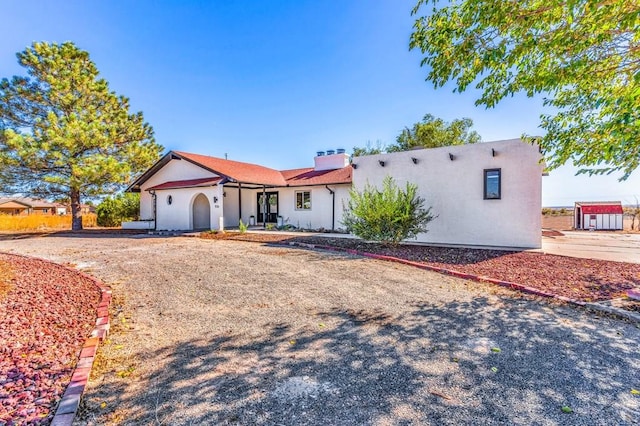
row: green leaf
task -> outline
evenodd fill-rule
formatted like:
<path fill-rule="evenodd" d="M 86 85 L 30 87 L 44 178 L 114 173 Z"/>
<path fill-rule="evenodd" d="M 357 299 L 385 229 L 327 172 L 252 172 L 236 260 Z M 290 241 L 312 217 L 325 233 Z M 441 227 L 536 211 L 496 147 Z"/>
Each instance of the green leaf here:
<path fill-rule="evenodd" d="M 420 64 L 426 69 L 427 79 L 436 87 L 452 84 L 455 92 L 464 92 L 470 85 L 480 93 L 475 104 L 493 107 L 506 98 L 522 92 L 530 97 L 543 93 L 545 107 L 548 111 L 540 117 L 540 126 L 544 134 L 537 142 L 545 153 L 547 165 L 553 169 L 570 162 L 588 174 L 622 173 L 621 179 L 625 179 L 640 166 L 640 51 L 637 47 L 640 7 L 636 1 L 614 0 L 603 3 L 581 1 L 534 1 L 498 2 L 487 0 L 463 0 L 454 2 L 418 2 L 413 11 L 415 22 L 409 43 L 410 49 L 418 49 L 423 56 Z M 407 129 L 400 139 L 414 135 L 411 129 Z M 424 16 L 419 15 L 426 8 Z"/>
<path fill-rule="evenodd" d="M 567 406 L 562 406 L 561 411 L 564 413 L 572 413 L 573 411 L 571 407 Z"/>

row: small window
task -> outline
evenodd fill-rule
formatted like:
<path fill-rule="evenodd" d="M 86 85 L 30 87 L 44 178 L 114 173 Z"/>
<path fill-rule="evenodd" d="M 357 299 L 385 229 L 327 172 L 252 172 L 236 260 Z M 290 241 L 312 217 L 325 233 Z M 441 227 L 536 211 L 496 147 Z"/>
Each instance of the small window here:
<path fill-rule="evenodd" d="M 48 213 L 48 209 L 46 208 L 44 208 L 43 211 L 43 213 L 47 214 Z"/>
<path fill-rule="evenodd" d="M 597 218 L 595 214 L 591 214 L 593 215 L 590 215 L 590 220 L 596 220 Z"/>
<path fill-rule="evenodd" d="M 167 204 L 170 205 L 172 204 L 173 200 L 171 195 L 168 195 L 167 198 Z"/>
<path fill-rule="evenodd" d="M 295 205 L 296 210 L 311 210 L 311 196 L 310 191 L 298 191 L 295 193 L 296 207 Z"/>
<path fill-rule="evenodd" d="M 484 169 L 484 199 L 501 199 L 501 169 Z"/>

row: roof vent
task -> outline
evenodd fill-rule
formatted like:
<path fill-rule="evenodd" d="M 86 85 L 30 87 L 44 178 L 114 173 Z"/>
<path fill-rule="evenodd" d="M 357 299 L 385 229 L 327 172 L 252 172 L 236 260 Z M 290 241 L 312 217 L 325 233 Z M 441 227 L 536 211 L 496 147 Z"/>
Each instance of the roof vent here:
<path fill-rule="evenodd" d="M 325 154 L 325 152 L 323 151 L 317 151 L 317 156 L 324 156 Z"/>
<path fill-rule="evenodd" d="M 335 150 L 331 149 L 326 151 L 327 155 L 331 155 L 335 154 Z"/>
<path fill-rule="evenodd" d="M 343 154 L 345 153 L 345 149 L 343 148 L 337 148 L 336 153 L 339 154 Z"/>

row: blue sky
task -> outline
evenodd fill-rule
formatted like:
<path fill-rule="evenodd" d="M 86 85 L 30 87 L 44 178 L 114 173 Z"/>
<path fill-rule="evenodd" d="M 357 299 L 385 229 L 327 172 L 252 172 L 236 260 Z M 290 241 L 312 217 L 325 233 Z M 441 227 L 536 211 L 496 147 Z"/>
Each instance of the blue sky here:
<path fill-rule="evenodd" d="M 261 164 L 280 169 L 310 166 L 316 151 L 365 145 L 367 141 L 391 143 L 404 126 L 410 126 L 428 112 L 449 121 L 461 117 L 470 117 L 484 141 L 515 138 L 523 134 L 540 134 L 538 117 L 542 111 L 541 99 L 516 96 L 489 110 L 473 106 L 477 93 L 454 94 L 452 85 L 437 90 L 424 81 L 427 71 L 420 67 L 420 53 L 407 50 L 413 22 L 410 12 L 416 0 L 401 0 L 153 1 L 3 1 L 3 23 L 0 35 L 0 78 L 24 73 L 14 55 L 35 41 L 63 42 L 69 40 L 88 52 L 113 90 L 130 98 L 133 111 L 142 111 L 156 133 L 156 140 L 167 149 L 182 150 Z M 629 204 L 640 198 L 640 170 L 623 183 L 617 182 L 618 175 L 603 177 L 574 176 L 576 170 L 569 166 L 554 171 L 543 179 L 543 206 L 572 205 L 575 200 L 621 200 Z"/>

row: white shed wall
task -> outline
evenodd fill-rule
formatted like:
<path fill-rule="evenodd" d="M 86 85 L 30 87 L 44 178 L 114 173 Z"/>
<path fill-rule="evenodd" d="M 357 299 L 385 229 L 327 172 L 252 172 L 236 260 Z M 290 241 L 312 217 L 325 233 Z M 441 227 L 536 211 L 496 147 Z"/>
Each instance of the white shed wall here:
<path fill-rule="evenodd" d="M 398 185 L 403 186 L 408 182 L 417 183 L 419 195 L 426 199 L 425 206 L 431 206 L 434 214 L 439 216 L 428 225 L 428 232 L 418 236 L 417 241 L 429 243 L 534 248 L 541 247 L 541 181 L 543 168 L 540 162 L 541 156 L 537 148 L 517 139 L 463 146 L 455 146 L 358 157 L 354 158 L 353 185 L 358 190 L 362 190 L 367 182 L 379 187 L 386 175 L 392 176 Z M 484 170 L 501 168 L 501 200 L 484 200 Z M 380 166 L 379 161 L 385 161 L 385 167 Z M 416 158 L 418 162 L 414 164 L 411 158 Z M 448 154 L 454 155 L 453 162 Z M 497 155 L 492 156 L 492 148 Z"/>
<path fill-rule="evenodd" d="M 596 214 L 595 222 L 593 225 L 595 230 L 623 230 L 623 214 Z M 591 214 L 583 214 L 583 225 L 582 229 L 586 230 L 590 229 L 592 225 Z"/>

